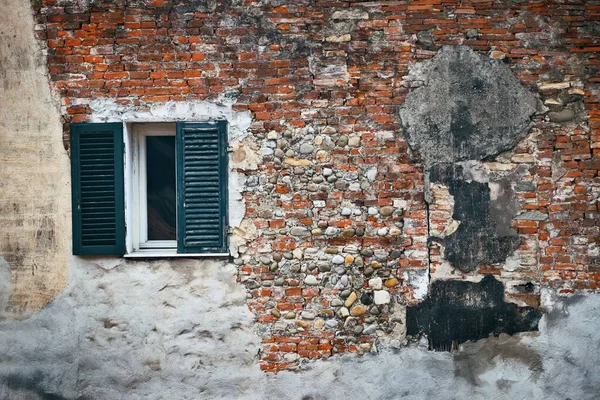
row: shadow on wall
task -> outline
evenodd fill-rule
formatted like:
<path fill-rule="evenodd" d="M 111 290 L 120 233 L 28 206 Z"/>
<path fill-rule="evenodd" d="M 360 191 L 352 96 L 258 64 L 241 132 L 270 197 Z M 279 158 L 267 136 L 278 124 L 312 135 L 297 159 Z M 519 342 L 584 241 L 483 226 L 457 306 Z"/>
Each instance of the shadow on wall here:
<path fill-rule="evenodd" d="M 4 378 L 5 385 L 12 391 L 12 395 L 15 399 L 40 400 L 68 400 L 68 399 L 58 394 L 50 393 L 47 392 L 43 385 L 44 377 L 42 371 L 38 371 L 30 376 L 24 376 L 16 374 L 9 375 Z"/>

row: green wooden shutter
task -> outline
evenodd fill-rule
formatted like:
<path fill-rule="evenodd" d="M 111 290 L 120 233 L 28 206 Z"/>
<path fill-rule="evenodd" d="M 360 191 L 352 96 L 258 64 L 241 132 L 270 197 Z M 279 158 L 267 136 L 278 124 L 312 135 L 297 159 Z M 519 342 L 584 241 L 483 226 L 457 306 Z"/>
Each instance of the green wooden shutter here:
<path fill-rule="evenodd" d="M 123 148 L 123 129 L 121 123 L 84 123 L 71 125 L 72 210 L 73 220 L 73 255 L 123 255 L 125 250 L 124 203 Z"/>
<path fill-rule="evenodd" d="M 178 123 L 176 135 L 177 149 L 177 186 L 178 208 L 177 229 L 178 253 L 226 253 L 228 248 L 227 237 L 227 129 L 225 120 L 213 123 Z"/>

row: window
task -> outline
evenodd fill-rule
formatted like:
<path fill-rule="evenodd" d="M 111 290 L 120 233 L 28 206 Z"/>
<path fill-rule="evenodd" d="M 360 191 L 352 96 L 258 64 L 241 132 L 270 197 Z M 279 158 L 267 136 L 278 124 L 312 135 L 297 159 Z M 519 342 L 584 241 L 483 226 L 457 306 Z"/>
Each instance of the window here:
<path fill-rule="evenodd" d="M 76 255 L 125 254 L 129 257 L 140 257 L 212 255 L 223 255 L 227 253 L 227 134 L 225 121 L 208 123 L 179 122 L 175 123 L 138 123 L 127 125 L 128 136 L 124 138 L 123 123 L 101 123 L 73 124 L 71 128 L 73 200 L 73 250 Z"/>
<path fill-rule="evenodd" d="M 131 129 L 132 168 L 131 173 L 131 231 L 132 250 L 164 250 L 177 248 L 177 205 L 176 150 L 176 123 L 143 123 L 141 124 L 132 124 Z"/>

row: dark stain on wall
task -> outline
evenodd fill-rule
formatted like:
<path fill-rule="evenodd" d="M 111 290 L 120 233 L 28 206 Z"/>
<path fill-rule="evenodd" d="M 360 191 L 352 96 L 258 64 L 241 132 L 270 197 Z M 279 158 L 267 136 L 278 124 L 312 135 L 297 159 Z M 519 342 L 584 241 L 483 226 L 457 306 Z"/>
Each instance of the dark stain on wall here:
<path fill-rule="evenodd" d="M 531 119 L 537 108 L 537 99 L 514 76 L 507 66 L 476 53 L 472 49 L 461 46 L 442 48 L 435 57 L 422 65 L 414 75 L 424 83 L 409 94 L 399 110 L 404 132 L 411 147 L 421 155 L 430 182 L 446 184 L 455 201 L 454 219 L 461 222 L 457 230 L 445 238 L 429 238 L 443 243 L 445 247 L 444 257 L 456 268 L 464 272 L 474 271 L 479 264 L 493 264 L 502 262 L 520 246 L 521 240 L 512 225 L 516 202 L 511 183 L 505 179 L 501 182 L 495 180 L 497 190 L 493 199 L 489 183 L 469 176 L 464 173 L 461 163 L 492 159 L 502 152 L 513 148 L 527 133 L 531 124 Z"/>
<path fill-rule="evenodd" d="M 498 219 L 492 216 L 492 202 L 489 184 L 480 182 L 463 180 L 463 166 L 455 164 L 438 165 L 432 167 L 429 174 L 430 181 L 446 185 L 455 202 L 453 219 L 460 221 L 460 225 L 454 233 L 444 239 L 438 238 L 432 238 L 445 244 L 444 256 L 454 267 L 464 272 L 473 271 L 478 265 L 483 263 L 490 264 L 502 262 L 520 246 L 521 239 L 511 227 L 509 218 Z"/>
<path fill-rule="evenodd" d="M 436 281 L 431 284 L 428 299 L 416 306 L 407 308 L 407 335 L 416 335 L 423 333 L 427 335 L 430 349 L 440 351 L 450 351 L 457 348 L 458 344 L 471 340 L 486 338 L 491 334 L 498 335 L 502 333 L 511 334 L 528 331 L 537 331 L 538 323 L 542 315 L 541 311 L 531 307 L 521 307 L 504 301 L 504 285 L 491 275 L 487 275 L 478 283 L 451 280 L 445 281 Z"/>
<path fill-rule="evenodd" d="M 22 392 L 27 392 L 32 395 L 35 394 L 39 398 L 43 400 L 67 400 L 67 398 L 57 394 L 49 392 L 41 386 L 44 379 L 43 375 L 39 370 L 33 374 L 29 376 L 14 374 L 9 375 L 4 378 L 4 382 L 8 388 Z M 83 400 L 85 398 L 81 397 L 79 399 Z M 31 398 L 26 396 L 23 398 Z"/>
<path fill-rule="evenodd" d="M 458 378 L 464 378 L 474 386 L 479 386 L 486 385 L 486 372 L 494 370 L 498 363 L 504 361 L 508 363 L 520 365 L 527 368 L 529 374 L 529 379 L 536 380 L 544 372 L 544 366 L 542 356 L 532 347 L 522 342 L 521 338 L 516 336 L 502 336 L 504 337 L 491 338 L 482 343 L 478 343 L 467 348 L 460 352 L 453 354 L 454 366 L 454 375 Z M 508 389 L 516 382 L 513 380 L 501 379 L 496 380 L 497 387 L 501 389 Z"/>

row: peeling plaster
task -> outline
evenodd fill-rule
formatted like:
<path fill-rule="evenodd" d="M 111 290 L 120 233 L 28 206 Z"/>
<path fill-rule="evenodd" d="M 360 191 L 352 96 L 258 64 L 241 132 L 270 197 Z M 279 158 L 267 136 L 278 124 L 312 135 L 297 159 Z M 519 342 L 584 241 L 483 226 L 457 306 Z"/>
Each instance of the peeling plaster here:
<path fill-rule="evenodd" d="M 417 270 L 408 270 L 403 273 L 403 278 L 407 284 L 411 286 L 413 290 L 414 298 L 417 300 L 424 300 L 428 294 L 429 284 L 429 271 L 426 269 L 421 269 Z"/>
<path fill-rule="evenodd" d="M 58 102 L 50 90 L 48 71 L 43 45 L 36 40 L 30 2 L 22 1 L 0 0 L 0 100 L 1 108 L 0 138 L 0 319 L 22 319 L 27 318 L 49 304 L 66 286 L 69 272 L 68 255 L 70 248 L 70 201 L 69 160 L 61 142 L 62 126 Z"/>
<path fill-rule="evenodd" d="M 496 176 L 492 182 L 490 170 L 481 160 L 492 159 L 504 151 L 512 149 L 527 133 L 531 125 L 531 119 L 538 107 L 537 99 L 515 77 L 507 66 L 478 54 L 466 46 L 444 46 L 433 59 L 412 65 L 404 81 L 419 83 L 408 95 L 399 112 L 407 139 L 411 147 L 419 152 L 425 165 L 425 200 L 431 205 L 434 199 L 431 184 L 440 183 L 447 186 L 454 203 L 452 221 L 458 221 L 459 225 L 451 224 L 437 237 L 432 235 L 430 239 L 443 243 L 445 259 L 462 272 L 472 272 L 481 264 L 493 264 L 502 262 L 520 246 L 521 240 L 511 225 L 511 218 L 520 211 L 510 181 Z"/>
<path fill-rule="evenodd" d="M 252 122 L 250 111 L 234 111 L 232 106 L 236 103 L 233 98 L 223 97 L 213 102 L 206 101 L 172 102 L 152 104 L 149 111 L 142 111 L 133 106 L 125 106 L 117 104 L 113 99 L 95 99 L 90 101 L 89 105 L 92 111 L 90 122 L 123 122 L 127 123 L 144 122 L 160 122 L 187 121 L 204 122 L 222 120 L 228 120 L 228 142 L 232 144 L 235 139 L 242 140 L 249 134 L 248 130 Z"/>
<path fill-rule="evenodd" d="M 245 290 L 235 280 L 235 266 L 220 262 L 190 260 L 139 262 L 104 257 L 95 259 L 73 258 L 71 283 L 67 291 L 46 309 L 29 321 L 0 323 L 0 344 L 0 359 L 11 359 L 10 365 L 0 364 L 0 397 L 19 395 L 35 398 L 147 398 L 163 392 L 182 398 L 281 398 L 297 392 L 303 398 L 338 398 L 356 396 L 381 398 L 399 396 L 418 399 L 436 397 L 500 398 L 504 397 L 563 398 L 567 395 L 583 398 L 600 390 L 597 357 L 588 350 L 597 347 L 597 319 L 587 317 L 597 315 L 597 297 L 578 297 L 574 300 L 560 300 L 545 293 L 545 304 L 555 304 L 558 311 L 540 323 L 541 336 L 516 336 L 512 338 L 487 339 L 460 347 L 463 352 L 456 356 L 430 353 L 417 346 L 394 352 L 382 345 L 378 357 L 335 356 L 326 362 L 306 363 L 301 373 L 284 372 L 277 376 L 261 374 L 256 365 L 257 338 L 252 332 L 252 317 L 245 305 Z M 94 112 L 93 121 L 145 122 L 226 119 L 231 123 L 230 142 L 233 152 L 232 169 L 253 170 L 261 163 L 260 153 L 248 138 L 249 117 L 232 111 L 230 97 L 213 102 L 169 103 L 155 106 L 144 112 L 118 105 L 110 100 L 94 100 L 90 104 Z M 229 217 L 236 248 L 256 237 L 256 229 L 250 221 L 245 221 L 240 192 L 246 183 L 244 176 L 231 169 L 229 192 L 234 205 Z M 410 271 L 403 274 L 418 300 L 426 299 L 429 279 L 426 270 Z M 406 310 L 400 305 L 389 318 L 398 321 L 397 343 L 389 342 L 393 348 L 405 343 Z M 465 171 L 475 168 L 473 175 L 463 177 L 468 182 L 488 183 L 485 169 L 477 170 L 482 163 L 461 162 Z M 490 185 L 491 198 L 501 198 L 504 189 L 493 181 Z M 343 66 L 321 73 L 347 74 Z M 456 227 L 443 232 L 451 236 L 460 226 L 457 220 Z M 79 7 L 87 7 L 87 2 L 80 0 Z M 227 26 L 236 22 L 223 20 Z M 384 343 L 391 337 L 381 337 Z"/>

